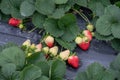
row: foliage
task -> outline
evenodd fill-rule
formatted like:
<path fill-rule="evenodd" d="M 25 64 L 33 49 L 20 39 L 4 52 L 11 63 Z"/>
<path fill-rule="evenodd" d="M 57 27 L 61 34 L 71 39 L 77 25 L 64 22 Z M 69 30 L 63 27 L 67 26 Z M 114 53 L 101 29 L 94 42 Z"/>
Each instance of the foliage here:
<path fill-rule="evenodd" d="M 107 70 L 102 66 L 98 63 L 92 63 L 92 64 L 88 66 L 87 70 L 83 72 L 80 72 L 75 79 L 76 80 L 114 80 L 114 77 L 112 73 L 108 70 Z"/>
<path fill-rule="evenodd" d="M 62 80 L 65 73 L 66 66 L 64 62 L 60 60 L 56 59 L 51 61 L 52 62 L 49 62 L 42 58 L 44 56 L 40 56 L 39 55 L 43 54 L 41 53 L 35 53 L 33 54 L 38 54 L 36 55 L 40 57 L 39 58 L 34 56 L 31 56 L 30 58 L 27 56 L 25 54 L 23 50 L 16 46 L 10 47 L 9 46 L 3 49 L 2 47 L 0 54 L 0 80 L 54 80 L 58 79 Z M 29 60 L 31 59 L 32 61 Z M 65 71 L 62 71 L 63 70 Z"/>
<path fill-rule="evenodd" d="M 111 62 L 110 68 L 112 72 L 113 72 L 116 79 L 119 80 L 120 80 L 120 75 L 119 77 L 120 71 L 120 53 L 112 63 Z"/>
<path fill-rule="evenodd" d="M 104 14 L 101 16 L 100 17 L 97 21 L 96 24 L 96 29 L 97 35 L 96 33 L 96 38 L 100 40 L 107 40 L 111 41 L 111 43 L 114 49 L 119 51 L 120 47 L 119 49 L 119 44 L 118 40 L 120 39 L 120 35 L 118 34 L 120 34 L 119 29 L 120 31 L 120 17 L 119 19 L 118 14 L 120 14 L 120 8 L 114 5 L 109 5 L 111 6 L 106 7 L 104 11 Z"/>

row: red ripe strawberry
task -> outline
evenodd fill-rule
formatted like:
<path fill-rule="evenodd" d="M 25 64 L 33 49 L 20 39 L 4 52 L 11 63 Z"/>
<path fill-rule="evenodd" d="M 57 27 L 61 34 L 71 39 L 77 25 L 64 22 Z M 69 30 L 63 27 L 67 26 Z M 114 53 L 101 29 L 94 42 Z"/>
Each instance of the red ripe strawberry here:
<path fill-rule="evenodd" d="M 22 20 L 21 20 L 14 18 L 10 18 L 9 20 L 9 24 L 13 26 L 18 26 L 21 22 L 22 24 Z"/>
<path fill-rule="evenodd" d="M 69 57 L 67 61 L 69 65 L 70 65 L 74 68 L 78 68 L 79 66 L 79 60 L 78 56 L 74 55 L 73 55 Z"/>
<path fill-rule="evenodd" d="M 81 49 L 85 51 L 88 50 L 89 46 L 90 48 L 90 42 L 83 42 L 77 45 L 81 48 Z"/>
<path fill-rule="evenodd" d="M 54 38 L 51 36 L 47 36 L 44 41 L 45 41 L 45 44 L 49 47 L 51 47 L 49 48 L 53 47 L 54 43 Z"/>
<path fill-rule="evenodd" d="M 92 33 L 88 30 L 84 30 L 83 33 L 87 38 L 88 36 L 89 41 L 93 40 L 92 39 Z"/>

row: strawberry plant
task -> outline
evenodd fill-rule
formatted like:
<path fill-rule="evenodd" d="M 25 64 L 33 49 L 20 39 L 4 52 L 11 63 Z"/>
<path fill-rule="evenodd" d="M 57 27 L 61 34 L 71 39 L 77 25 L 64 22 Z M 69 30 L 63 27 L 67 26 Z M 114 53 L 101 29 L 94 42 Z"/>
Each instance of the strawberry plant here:
<path fill-rule="evenodd" d="M 117 16 L 120 15 L 120 1 L 118 0 L 0 0 L 0 20 L 7 20 L 10 25 L 13 26 L 17 27 L 21 29 L 26 30 L 27 26 L 25 26 L 25 23 L 29 22 L 33 24 L 34 28 L 30 32 L 36 29 L 40 30 L 39 35 L 42 31 L 43 32 L 42 37 L 43 37 L 40 43 L 36 45 L 31 43 L 29 40 L 23 44 L 22 48 L 20 49 L 21 48 L 15 46 L 11 47 L 9 46 L 1 47 L 0 52 L 0 78 L 3 80 L 45 80 L 62 80 L 64 75 L 65 68 L 65 64 L 63 61 L 69 62 L 68 63 L 68 64 L 75 68 L 78 68 L 79 64 L 78 56 L 77 58 L 72 55 L 72 61 L 71 58 L 71 50 L 72 52 L 75 48 L 77 43 L 79 48 L 85 51 L 89 49 L 91 40 L 93 39 L 93 35 L 94 35 L 93 31 L 95 31 L 95 37 L 99 40 L 103 40 L 111 43 L 111 46 L 116 49 L 114 50 L 120 51 L 120 18 Z M 111 65 L 110 70 L 104 68 L 104 67 L 97 63 L 95 63 L 89 66 L 87 70 L 81 73 L 77 76 L 75 80 L 80 80 L 78 79 L 85 80 L 119 80 L 119 61 L 118 57 Z M 75 14 L 77 14 L 83 18 L 86 22 L 86 29 L 82 31 L 80 29 L 77 23 L 77 19 Z M 84 12 L 86 9 L 90 11 L 90 13 L 86 12 Z M 61 50 L 60 51 L 58 46 L 55 45 L 59 45 L 61 46 Z M 90 21 L 88 17 L 92 17 Z M 60 70 L 63 69 L 63 71 Z M 11 52 L 12 54 L 9 53 Z"/>
<path fill-rule="evenodd" d="M 58 59 L 52 60 L 48 62 L 46 60 L 44 57 L 43 53 L 36 53 L 33 55 L 29 57 L 26 56 L 23 50 L 18 47 L 14 45 L 9 46 L 8 44 L 7 46 L 5 46 L 1 47 L 0 54 L 0 79 L 3 80 L 58 80 L 58 79 L 62 80 L 64 77 L 65 72 L 66 68 L 65 63 L 62 61 Z M 62 68 L 62 72 L 61 70 Z"/>

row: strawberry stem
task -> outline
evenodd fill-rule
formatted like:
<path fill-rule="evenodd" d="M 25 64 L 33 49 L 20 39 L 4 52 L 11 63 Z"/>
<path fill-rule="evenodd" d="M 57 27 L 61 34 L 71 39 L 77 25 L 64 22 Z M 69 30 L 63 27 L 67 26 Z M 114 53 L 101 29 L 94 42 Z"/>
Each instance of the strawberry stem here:
<path fill-rule="evenodd" d="M 33 32 L 36 28 L 37 30 L 37 27 L 34 27 L 33 29 L 28 32 L 29 33 Z"/>
<path fill-rule="evenodd" d="M 81 10 L 79 11 L 73 8 L 72 8 L 75 12 L 79 14 L 84 20 L 90 24 L 91 23 L 87 17 L 86 18 L 85 14 L 83 14 Z"/>
<path fill-rule="evenodd" d="M 42 28 L 38 33 L 39 33 L 40 35 L 43 30 Z"/>

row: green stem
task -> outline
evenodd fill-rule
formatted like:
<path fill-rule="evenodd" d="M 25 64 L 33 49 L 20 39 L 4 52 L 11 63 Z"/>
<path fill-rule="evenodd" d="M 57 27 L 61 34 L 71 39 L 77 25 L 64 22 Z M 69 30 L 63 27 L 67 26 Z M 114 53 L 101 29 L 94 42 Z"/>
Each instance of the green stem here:
<path fill-rule="evenodd" d="M 81 16 L 84 20 L 90 24 L 90 22 L 88 18 L 80 11 L 77 10 L 73 8 L 73 10 Z"/>
<path fill-rule="evenodd" d="M 85 14 L 81 12 L 81 14 L 85 17 L 89 24 L 91 23 Z M 80 9 L 80 11 L 81 11 L 81 10 Z"/>
<path fill-rule="evenodd" d="M 38 33 L 39 33 L 40 35 L 43 30 L 42 28 Z"/>
<path fill-rule="evenodd" d="M 28 32 L 29 33 L 33 32 L 36 28 L 37 30 L 37 27 L 34 27 L 33 29 Z"/>

